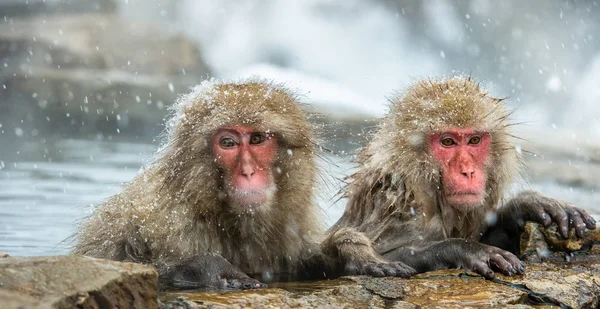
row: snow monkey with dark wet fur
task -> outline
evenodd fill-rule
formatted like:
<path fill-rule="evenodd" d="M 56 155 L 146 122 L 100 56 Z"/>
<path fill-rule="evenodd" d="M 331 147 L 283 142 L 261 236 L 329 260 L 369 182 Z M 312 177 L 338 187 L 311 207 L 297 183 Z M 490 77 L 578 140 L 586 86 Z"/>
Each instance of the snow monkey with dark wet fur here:
<path fill-rule="evenodd" d="M 155 160 L 118 194 L 111 197 L 83 222 L 75 238 L 74 253 L 115 260 L 126 260 L 154 265 L 159 270 L 159 283 L 162 288 L 191 288 L 210 287 L 233 288 L 255 288 L 266 286 L 251 276 L 266 280 L 320 278 L 342 274 L 346 257 L 329 258 L 322 255 L 319 246 L 324 231 L 319 220 L 318 209 L 313 200 L 316 171 L 315 160 L 316 153 L 312 130 L 293 93 L 280 86 L 258 80 L 235 83 L 205 82 L 174 104 L 175 114 L 168 123 L 167 139 Z M 402 264 L 381 262 L 360 264 L 363 274 L 408 275 L 415 271 Z M 364 252 L 358 249 L 351 252 Z"/>
<path fill-rule="evenodd" d="M 564 202 L 545 197 L 535 192 L 524 192 L 509 200 L 504 200 L 505 191 L 519 173 L 520 157 L 511 141 L 509 112 L 499 99 L 494 98 L 470 78 L 455 77 L 446 79 L 421 81 L 391 100 L 391 110 L 381 123 L 378 131 L 358 156 L 359 170 L 350 177 L 351 181 L 344 191 L 349 200 L 345 213 L 332 229 L 332 234 L 326 241 L 329 247 L 344 246 L 348 234 L 364 233 L 379 254 L 386 259 L 401 261 L 421 272 L 442 268 L 462 268 L 474 271 L 490 279 L 495 277 L 495 271 L 510 275 L 523 272 L 523 264 L 513 253 L 518 253 L 520 232 L 526 220 L 536 221 L 546 226 L 556 223 L 564 237 L 572 227 L 578 237 L 583 237 L 586 228 L 595 228 L 595 221 L 584 211 Z"/>

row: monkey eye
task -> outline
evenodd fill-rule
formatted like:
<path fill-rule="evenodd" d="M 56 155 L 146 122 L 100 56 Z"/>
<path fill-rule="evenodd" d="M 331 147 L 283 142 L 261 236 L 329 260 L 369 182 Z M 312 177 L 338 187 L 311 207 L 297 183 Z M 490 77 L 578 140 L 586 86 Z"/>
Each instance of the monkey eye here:
<path fill-rule="evenodd" d="M 451 146 L 455 144 L 454 140 L 450 138 L 445 138 L 441 140 L 441 144 L 446 147 L 447 147 Z"/>
<path fill-rule="evenodd" d="M 223 138 L 219 141 L 219 145 L 223 148 L 232 148 L 236 146 L 237 144 L 234 139 L 228 137 L 224 137 L 226 138 Z"/>
<path fill-rule="evenodd" d="M 266 139 L 265 135 L 261 133 L 253 133 L 250 137 L 249 143 L 252 144 L 259 144 L 263 143 Z"/>
<path fill-rule="evenodd" d="M 477 136 L 474 136 L 470 138 L 469 143 L 470 144 L 479 144 L 481 140 L 481 137 Z"/>

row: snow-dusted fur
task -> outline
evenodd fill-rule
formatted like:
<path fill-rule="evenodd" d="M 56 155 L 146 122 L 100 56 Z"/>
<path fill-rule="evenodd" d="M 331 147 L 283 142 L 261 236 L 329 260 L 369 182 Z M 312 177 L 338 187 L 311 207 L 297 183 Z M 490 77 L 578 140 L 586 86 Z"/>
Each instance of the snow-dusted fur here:
<path fill-rule="evenodd" d="M 408 88 L 406 92 L 391 99 L 390 111 L 382 121 L 377 132 L 358 156 L 359 170 L 350 177 L 350 182 L 344 192 L 349 199 L 344 215 L 333 228 L 353 227 L 369 236 L 375 243 L 379 253 L 395 246 L 392 242 L 431 237 L 454 237 L 463 238 L 478 237 L 477 233 L 487 212 L 498 207 L 508 185 L 513 182 L 521 165 L 519 155 L 510 141 L 511 135 L 508 130 L 511 125 L 508 121 L 510 113 L 498 99 L 492 97 L 469 77 L 453 77 L 445 79 L 433 79 L 421 81 Z M 486 163 L 487 181 L 486 200 L 483 206 L 467 211 L 456 209 L 446 203 L 443 196 L 439 163 L 431 157 L 427 145 L 428 134 L 442 132 L 451 128 L 468 128 L 483 132 L 489 132 L 491 136 L 491 149 L 489 159 Z M 400 231 L 411 235 L 397 235 Z"/>
<path fill-rule="evenodd" d="M 166 139 L 153 162 L 143 169 L 135 179 L 126 185 L 120 193 L 111 197 L 83 222 L 74 237 L 75 243 L 74 253 L 115 260 L 130 260 L 157 265 L 170 264 L 206 252 L 218 253 L 247 274 L 261 273 L 267 271 L 293 273 L 297 264 L 315 252 L 322 230 L 313 198 L 313 186 L 315 179 L 315 152 L 312 130 L 297 102 L 296 95 L 282 86 L 255 79 L 235 82 L 206 81 L 192 89 L 190 93 L 180 97 L 173 107 L 173 115 L 167 124 Z M 212 135 L 221 127 L 236 124 L 254 128 L 258 131 L 275 133 L 278 143 L 278 153 L 273 167 L 276 189 L 274 204 L 266 210 L 249 211 L 242 214 L 233 211 L 223 198 L 225 190 L 221 172 L 214 161 L 209 144 Z"/>

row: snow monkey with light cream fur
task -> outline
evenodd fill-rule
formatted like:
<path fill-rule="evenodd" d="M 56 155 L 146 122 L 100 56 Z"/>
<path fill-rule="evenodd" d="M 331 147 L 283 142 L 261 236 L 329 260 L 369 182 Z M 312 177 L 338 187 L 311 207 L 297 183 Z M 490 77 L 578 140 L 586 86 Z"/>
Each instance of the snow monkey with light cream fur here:
<path fill-rule="evenodd" d="M 314 142 L 312 130 L 293 93 L 280 86 L 257 80 L 235 83 L 205 82 L 180 99 L 174 106 L 175 114 L 168 124 L 166 141 L 154 161 L 118 194 L 110 198 L 83 222 L 75 238 L 75 253 L 114 260 L 127 260 L 155 265 L 159 272 L 159 283 L 162 288 L 191 288 L 210 287 L 233 288 L 255 288 L 266 286 L 250 276 L 266 281 L 281 279 L 323 278 L 342 274 L 347 257 L 331 258 L 322 256 L 319 245 L 324 232 L 318 218 L 318 209 L 313 200 L 313 190 L 316 175 Z M 415 271 L 400 263 L 372 262 L 360 264 L 362 274 L 409 275 Z M 360 253 L 375 254 L 371 247 L 351 251 Z"/>
<path fill-rule="evenodd" d="M 526 220 L 536 221 L 546 226 L 555 222 L 565 238 L 572 227 L 577 237 L 583 237 L 586 228 L 595 228 L 595 220 L 584 211 L 574 207 L 569 203 L 545 197 L 535 192 L 524 192 L 509 200 L 504 200 L 505 190 L 519 172 L 520 158 L 511 141 L 509 113 L 500 100 L 492 97 L 470 78 L 455 77 L 446 79 L 421 81 L 411 86 L 404 94 L 391 99 L 391 112 L 383 119 L 378 131 L 358 156 L 359 170 L 351 176 L 351 182 L 344 191 L 349 200 L 344 214 L 332 229 L 331 235 L 326 241 L 328 247 L 344 247 L 346 240 L 362 232 L 372 243 L 377 252 L 386 259 L 402 261 L 420 272 L 442 268 L 457 267 L 472 270 L 490 279 L 495 277 L 495 270 L 510 276 L 524 271 L 523 264 L 513 253 L 518 253 L 520 233 Z"/>

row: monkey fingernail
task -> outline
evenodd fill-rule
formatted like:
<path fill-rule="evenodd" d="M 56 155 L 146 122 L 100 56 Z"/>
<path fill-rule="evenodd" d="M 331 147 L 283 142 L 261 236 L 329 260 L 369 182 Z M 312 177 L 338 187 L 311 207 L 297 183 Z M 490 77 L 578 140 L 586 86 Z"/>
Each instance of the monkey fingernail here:
<path fill-rule="evenodd" d="M 546 227 L 550 225 L 552 223 L 552 219 L 546 213 L 542 213 L 541 217 L 542 221 L 541 223 Z"/>

